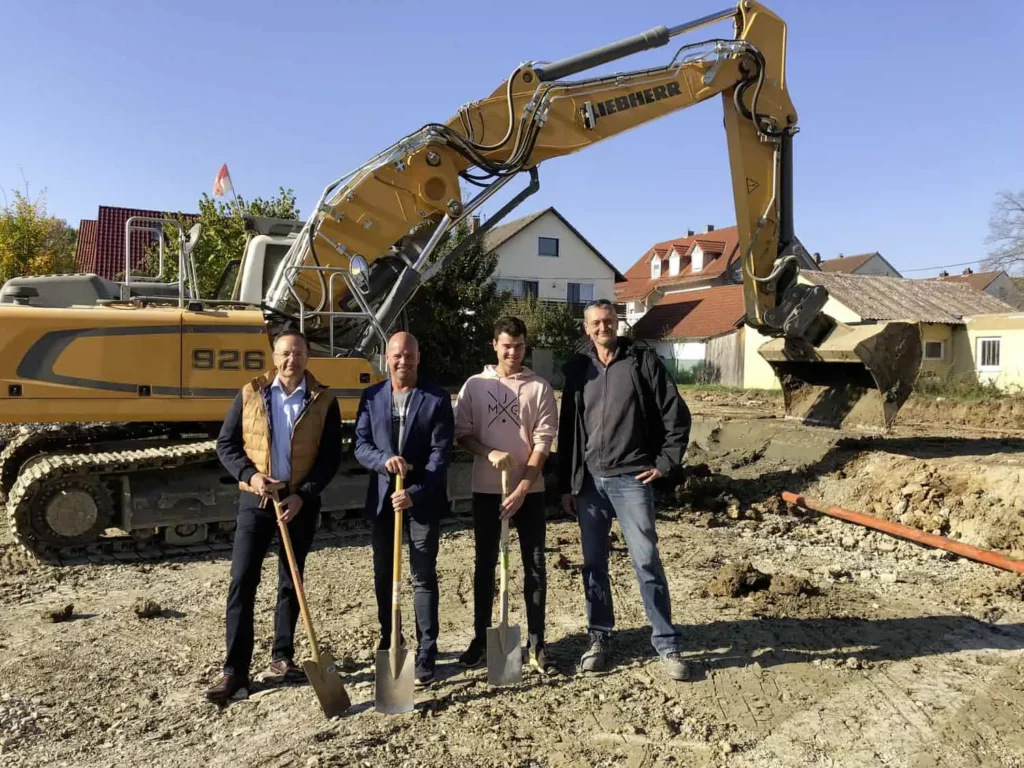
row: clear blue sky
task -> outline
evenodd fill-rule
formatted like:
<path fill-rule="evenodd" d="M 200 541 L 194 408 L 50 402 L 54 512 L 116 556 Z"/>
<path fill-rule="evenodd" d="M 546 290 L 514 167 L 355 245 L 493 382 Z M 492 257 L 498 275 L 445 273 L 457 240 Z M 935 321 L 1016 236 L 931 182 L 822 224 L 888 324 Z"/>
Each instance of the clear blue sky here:
<path fill-rule="evenodd" d="M 0 118 L 0 184 L 9 191 L 22 185 L 22 170 L 33 191 L 46 187 L 50 212 L 71 222 L 95 217 L 98 204 L 189 211 L 227 161 L 238 192 L 248 198 L 292 187 L 306 216 L 326 184 L 425 122 L 447 120 L 461 104 L 486 96 L 523 60 L 553 60 L 663 24 L 670 26 L 728 7 L 726 0 L 700 2 L 560 0 L 542 5 L 453 1 L 439 4 L 379 1 L 279 2 L 32 2 L 7 0 L 0 32 L 4 113 Z M 806 247 L 824 257 L 879 250 L 902 271 L 982 259 L 990 207 L 996 191 L 1024 189 L 1024 101 L 1019 97 L 1024 6 L 1011 0 L 846 3 L 776 0 L 768 5 L 789 23 L 789 87 L 801 120 L 795 155 L 795 227 Z M 716 99 L 540 167 L 542 189 L 512 216 L 553 204 L 616 265 L 625 270 L 653 243 L 711 224 L 726 226 L 734 221 L 720 101 Z M 675 49 L 667 47 L 620 61 L 613 68 L 627 69 L 666 61 Z M 679 41 L 731 35 L 728 22 Z"/>

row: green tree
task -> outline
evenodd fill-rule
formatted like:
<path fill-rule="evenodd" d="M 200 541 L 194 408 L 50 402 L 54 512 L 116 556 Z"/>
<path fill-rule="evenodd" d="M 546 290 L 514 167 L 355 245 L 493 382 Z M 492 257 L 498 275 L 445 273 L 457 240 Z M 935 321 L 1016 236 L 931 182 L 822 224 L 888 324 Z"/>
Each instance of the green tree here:
<path fill-rule="evenodd" d="M 245 215 L 290 219 L 298 219 L 300 215 L 293 190 L 281 187 L 277 196 L 266 199 L 258 197 L 248 201 L 239 196 L 238 204 L 219 201 L 204 194 L 199 201 L 199 214 L 196 219 L 179 214 L 171 217 L 181 222 L 186 231 L 196 223 L 202 224 L 201 238 L 193 253 L 201 296 L 208 298 L 213 296 L 225 268 L 230 261 L 242 257 L 245 244 L 245 235 L 243 221 L 238 211 Z M 165 263 L 165 274 L 170 281 L 177 280 L 178 233 L 175 227 L 167 227 L 167 257 Z M 153 248 L 148 257 L 147 273 L 156 273 L 156 248 Z"/>
<path fill-rule="evenodd" d="M 14 191 L 14 200 L 0 208 L 0 283 L 14 277 L 21 276 L 76 272 L 75 255 L 77 230 L 68 226 L 65 220 L 48 215 L 44 191 L 33 200 L 20 192 Z"/>
<path fill-rule="evenodd" d="M 406 308 L 406 327 L 419 339 L 421 354 L 420 372 L 425 376 L 441 384 L 452 385 L 460 384 L 470 375 L 480 371 L 485 364 L 494 360 L 491 345 L 494 321 L 501 305 L 491 278 L 497 265 L 497 253 L 484 254 L 479 240 L 447 263 L 435 277 L 420 288 Z M 432 258 L 433 262 L 448 252 L 469 235 L 467 227 L 459 227 Z"/>
<path fill-rule="evenodd" d="M 506 297 L 500 313 L 519 317 L 526 324 L 530 347 L 552 349 L 556 359 L 566 360 L 575 350 L 583 338 L 583 325 L 582 320 L 573 316 L 570 305 L 560 302 L 545 303 L 536 297 L 510 298 Z"/>

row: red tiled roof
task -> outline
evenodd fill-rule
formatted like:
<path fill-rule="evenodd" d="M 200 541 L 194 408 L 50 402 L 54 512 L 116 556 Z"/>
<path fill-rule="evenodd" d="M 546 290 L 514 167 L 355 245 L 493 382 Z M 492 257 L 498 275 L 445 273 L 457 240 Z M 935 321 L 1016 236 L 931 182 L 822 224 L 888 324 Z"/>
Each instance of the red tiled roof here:
<path fill-rule="evenodd" d="M 823 272 L 852 274 L 868 261 L 878 255 L 877 251 L 870 253 L 839 257 L 834 259 L 824 260 L 818 266 Z"/>
<path fill-rule="evenodd" d="M 125 224 L 132 216 L 143 216 L 157 218 L 169 218 L 171 214 L 159 211 L 113 207 L 100 205 L 96 230 L 95 260 L 92 271 L 104 278 L 112 279 L 125 270 Z M 146 251 L 156 243 L 156 237 L 145 232 L 134 232 L 131 239 L 131 261 L 132 269 L 144 268 Z M 185 219 L 198 218 L 197 214 L 185 214 Z M 172 252 L 171 258 L 177 258 Z"/>
<path fill-rule="evenodd" d="M 94 271 L 96 258 L 96 244 L 97 220 L 80 220 L 78 236 L 76 245 L 75 262 L 79 272 L 86 273 Z"/>
<path fill-rule="evenodd" d="M 700 246 L 703 251 L 710 253 L 716 253 L 720 254 L 724 251 L 725 245 L 724 241 L 698 238 L 695 243 Z"/>
<path fill-rule="evenodd" d="M 627 282 L 616 287 L 616 300 L 623 301 L 645 297 L 657 287 L 684 284 L 720 277 L 738 258 L 738 229 L 734 226 L 714 231 L 714 237 L 709 237 L 709 233 L 674 239 L 654 244 L 625 274 Z M 655 254 L 673 247 L 688 258 L 694 246 L 700 244 L 706 255 L 701 272 L 692 273 L 690 261 L 680 264 L 680 274 L 669 277 L 667 265 L 663 265 L 662 276 L 656 280 L 650 278 L 650 259 Z"/>
<path fill-rule="evenodd" d="M 634 326 L 634 337 L 642 339 L 704 339 L 731 332 L 745 313 L 743 289 L 739 284 L 670 294 L 660 303 L 647 312 Z"/>
<path fill-rule="evenodd" d="M 974 288 L 981 291 L 985 291 L 990 284 L 1002 274 L 1002 271 L 991 271 L 989 272 L 982 272 L 965 275 L 952 275 L 932 279 L 937 279 L 949 282 L 960 282 L 969 284 Z"/>

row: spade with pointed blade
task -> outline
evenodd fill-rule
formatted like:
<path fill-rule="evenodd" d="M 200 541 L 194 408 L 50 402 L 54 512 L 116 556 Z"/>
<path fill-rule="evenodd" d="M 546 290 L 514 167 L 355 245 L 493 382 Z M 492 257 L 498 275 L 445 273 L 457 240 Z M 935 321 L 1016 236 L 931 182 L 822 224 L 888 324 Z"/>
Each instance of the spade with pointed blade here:
<path fill-rule="evenodd" d="M 497 686 L 514 684 L 520 682 L 522 677 L 521 627 L 508 625 L 508 534 L 509 526 L 507 518 L 501 521 L 501 530 L 499 550 L 500 572 L 500 610 L 498 626 L 486 630 L 488 683 Z M 503 501 L 509 494 L 508 488 L 509 482 L 507 469 L 502 469 L 502 495 Z"/>
<path fill-rule="evenodd" d="M 341 680 L 337 663 L 329 650 L 320 651 L 313 626 L 287 525 L 282 518 L 282 509 L 278 491 L 285 484 L 279 483 L 271 486 L 271 492 L 278 523 L 280 537 L 285 549 L 303 621 L 308 637 L 312 659 L 303 662 L 303 669 L 318 699 L 325 716 L 329 718 L 340 715 L 349 709 L 351 702 Z"/>
<path fill-rule="evenodd" d="M 401 642 L 401 613 L 400 602 L 402 534 L 403 513 L 401 509 L 396 509 L 394 527 L 392 613 L 390 648 L 377 651 L 375 670 L 375 707 L 377 711 L 389 714 L 409 712 L 414 709 L 414 657 Z M 403 477 L 399 473 L 396 477 L 396 491 L 403 491 Z"/>

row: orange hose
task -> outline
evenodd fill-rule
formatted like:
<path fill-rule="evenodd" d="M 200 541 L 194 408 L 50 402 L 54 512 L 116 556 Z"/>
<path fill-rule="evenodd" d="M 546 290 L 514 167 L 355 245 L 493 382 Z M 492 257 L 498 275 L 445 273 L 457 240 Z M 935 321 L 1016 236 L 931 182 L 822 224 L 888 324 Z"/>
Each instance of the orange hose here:
<path fill-rule="evenodd" d="M 781 495 L 784 501 L 833 517 L 875 529 L 894 536 L 910 540 L 920 544 L 945 550 L 972 560 L 1017 573 L 1024 573 L 1024 561 L 1011 559 L 992 551 L 957 542 L 948 538 L 924 532 L 902 524 L 885 521 L 869 515 L 833 506 L 828 506 L 821 502 L 807 498 L 802 495 L 784 491 Z"/>

